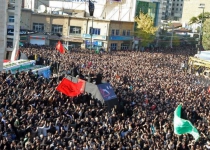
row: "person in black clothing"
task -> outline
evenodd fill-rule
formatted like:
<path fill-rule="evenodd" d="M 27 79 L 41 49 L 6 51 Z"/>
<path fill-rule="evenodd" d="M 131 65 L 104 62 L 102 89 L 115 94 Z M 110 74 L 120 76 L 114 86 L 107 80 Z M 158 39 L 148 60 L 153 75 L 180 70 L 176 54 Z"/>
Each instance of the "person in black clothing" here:
<path fill-rule="evenodd" d="M 94 79 L 94 75 L 95 76 L 93 71 L 92 71 L 88 73 L 88 82 L 92 83 Z"/>
<path fill-rule="evenodd" d="M 102 80 L 103 76 L 100 72 L 96 75 L 96 85 L 101 84 L 102 84 Z"/>

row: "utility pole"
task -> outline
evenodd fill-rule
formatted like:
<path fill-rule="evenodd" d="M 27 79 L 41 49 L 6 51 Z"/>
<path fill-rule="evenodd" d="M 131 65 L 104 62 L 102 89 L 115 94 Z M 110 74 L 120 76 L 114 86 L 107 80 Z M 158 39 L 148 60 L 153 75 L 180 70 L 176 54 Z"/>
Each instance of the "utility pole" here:
<path fill-rule="evenodd" d="M 174 25 L 172 25 L 172 33 L 171 38 L 170 45 L 171 49 L 173 46 L 173 39 L 174 29 Z"/>
<path fill-rule="evenodd" d="M 91 34 L 91 45 L 90 52 L 92 52 L 93 46 L 93 30 L 94 32 L 93 27 L 93 15 L 92 18 L 92 25 L 91 29 L 92 27 Z"/>
<path fill-rule="evenodd" d="M 158 47 L 159 43 L 159 38 L 160 34 L 159 36 L 160 28 L 159 26 L 158 29 L 156 33 L 156 47 Z"/>
<path fill-rule="evenodd" d="M 203 10 L 202 17 L 200 30 L 199 35 L 199 37 L 197 47 L 197 53 L 201 52 L 200 51 L 202 38 L 203 26 L 204 19 L 203 21 L 204 18 L 204 14 L 205 4 L 200 4 L 198 8 L 204 9 Z"/>
<path fill-rule="evenodd" d="M 90 15 L 92 18 L 92 25 L 91 29 L 92 29 L 90 34 L 91 38 L 91 44 L 90 53 L 92 51 L 93 43 L 93 30 L 94 32 L 93 27 L 93 20 L 94 14 L 93 16 L 95 7 L 93 2 L 89 0 L 89 11 Z"/>

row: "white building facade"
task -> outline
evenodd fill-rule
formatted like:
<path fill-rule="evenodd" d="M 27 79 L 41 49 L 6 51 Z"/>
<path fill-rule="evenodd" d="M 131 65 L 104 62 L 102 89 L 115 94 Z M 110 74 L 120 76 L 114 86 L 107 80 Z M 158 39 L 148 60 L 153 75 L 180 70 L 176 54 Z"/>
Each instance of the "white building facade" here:
<path fill-rule="evenodd" d="M 94 17 L 98 19 L 110 20 L 119 21 L 134 21 L 134 18 L 136 14 L 137 1 L 147 2 L 152 3 L 159 3 L 158 7 L 159 11 L 154 13 L 158 13 L 158 21 L 157 25 L 161 22 L 162 14 L 162 8 L 163 4 L 162 1 L 164 0 L 91 0 L 94 2 L 95 6 Z M 23 3 L 24 8 L 31 9 L 38 13 L 40 11 L 39 9 L 40 5 L 42 5 L 46 6 L 46 9 L 47 13 L 57 14 L 72 15 L 76 14 L 79 11 L 84 11 L 87 18 L 89 13 L 88 2 L 90 0 L 41 0 L 37 1 L 33 0 L 24 0 L 24 5 Z M 66 11 L 72 12 L 71 13 L 62 13 Z"/>
<path fill-rule="evenodd" d="M 183 8 L 184 0 L 173 0 L 172 10 L 171 15 L 173 19 L 173 20 L 177 20 L 177 21 L 181 19 L 182 18 L 182 14 Z"/>
<path fill-rule="evenodd" d="M 171 15 L 172 9 L 173 0 L 162 0 L 162 15 L 161 19 L 164 20 L 166 20 L 171 19 Z"/>
<path fill-rule="evenodd" d="M 0 28 L 1 26 L 0 31 L 0 71 L 4 70 L 3 69 L 3 62 L 5 53 L 6 45 L 7 41 L 6 43 L 6 38 L 7 24 L 6 26 L 7 18 L 7 13 L 8 1 L 4 0 L 0 0 L 1 5 L 0 6 Z"/>
<path fill-rule="evenodd" d="M 14 60 L 16 56 L 16 52 L 18 51 L 19 47 L 19 41 L 20 29 L 20 25 L 21 9 L 22 1 L 16 0 L 0 0 L 1 5 L 0 6 L 0 12 L 1 10 L 0 17 L 0 24 L 1 28 L 0 33 L 1 37 L 0 35 L 0 61 L 3 62 L 2 59 L 8 59 L 12 61 Z M 2 68 L 3 67 L 0 67 L 0 71 Z"/>

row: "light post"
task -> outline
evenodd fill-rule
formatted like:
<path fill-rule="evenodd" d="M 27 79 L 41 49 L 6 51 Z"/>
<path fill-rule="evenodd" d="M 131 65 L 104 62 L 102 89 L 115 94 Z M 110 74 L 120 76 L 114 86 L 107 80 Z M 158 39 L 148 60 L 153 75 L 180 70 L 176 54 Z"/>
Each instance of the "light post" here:
<path fill-rule="evenodd" d="M 174 30 L 174 25 L 172 25 L 172 31 L 170 43 L 170 47 L 173 48 L 173 42 Z"/>
<path fill-rule="evenodd" d="M 91 28 L 92 30 L 89 30 L 92 32 L 90 33 L 91 39 L 91 44 L 90 53 L 92 51 L 93 43 L 92 38 L 93 40 L 93 20 L 94 8 L 94 3 L 93 2 L 89 0 L 89 11 L 90 15 L 92 18 L 92 27 Z"/>
<path fill-rule="evenodd" d="M 92 17 L 92 25 L 91 29 L 92 27 L 91 34 L 91 46 L 90 50 L 92 53 L 93 45 L 93 15 Z"/>
<path fill-rule="evenodd" d="M 197 53 L 199 53 L 201 47 L 202 35 L 203 29 L 203 25 L 204 19 L 203 21 L 204 17 L 204 14 L 205 4 L 200 4 L 198 8 L 204 9 L 203 10 L 202 17 L 200 30 L 199 34 L 199 38 L 197 48 Z"/>

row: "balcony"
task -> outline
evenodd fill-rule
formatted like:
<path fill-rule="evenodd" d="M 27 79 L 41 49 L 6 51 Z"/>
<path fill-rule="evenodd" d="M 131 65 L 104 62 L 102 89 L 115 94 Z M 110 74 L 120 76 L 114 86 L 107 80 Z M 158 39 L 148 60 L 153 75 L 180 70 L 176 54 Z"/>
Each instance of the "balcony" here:
<path fill-rule="evenodd" d="M 14 22 L 7 22 L 7 25 L 10 26 L 14 26 Z"/>
<path fill-rule="evenodd" d="M 79 37 L 83 37 L 82 36 L 81 34 L 69 33 L 69 36 Z"/>
<path fill-rule="evenodd" d="M 13 51 L 13 48 L 9 47 L 7 47 L 6 50 L 9 51 Z"/>
<path fill-rule="evenodd" d="M 14 15 L 15 11 L 15 8 L 9 8 L 8 6 L 8 13 L 13 13 Z"/>
<path fill-rule="evenodd" d="M 95 33 L 92 37 L 94 39 L 102 40 L 106 40 L 107 37 L 105 36 L 99 35 L 95 35 Z M 83 34 L 83 38 L 88 39 L 92 38 L 90 37 L 92 36 L 89 34 Z"/>
<path fill-rule="evenodd" d="M 15 0 L 9 0 L 9 3 L 15 3 Z"/>

